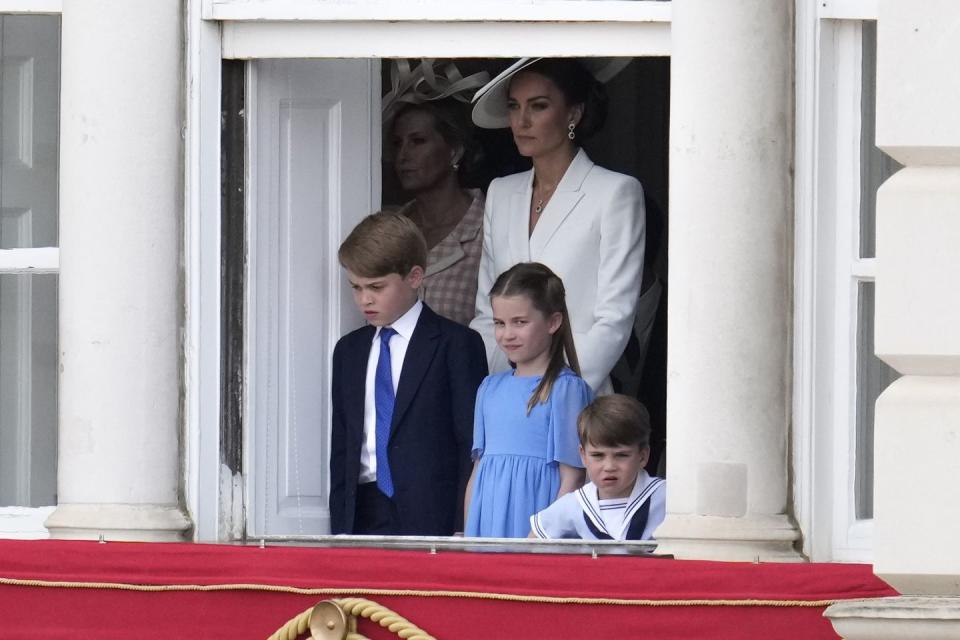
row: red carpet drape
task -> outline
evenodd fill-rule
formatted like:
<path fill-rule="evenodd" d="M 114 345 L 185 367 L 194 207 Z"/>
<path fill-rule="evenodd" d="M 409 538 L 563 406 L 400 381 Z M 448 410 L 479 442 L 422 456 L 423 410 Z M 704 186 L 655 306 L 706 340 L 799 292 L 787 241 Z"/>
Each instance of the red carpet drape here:
<path fill-rule="evenodd" d="M 765 564 L 682 561 L 621 556 L 546 555 L 288 547 L 254 547 L 196 544 L 159 544 L 0 540 L 0 638 L 265 638 L 285 622 L 319 600 L 352 594 L 382 603 L 439 638 L 714 638 L 731 640 L 752 638 L 837 638 L 822 611 L 835 600 L 896 595 L 865 566 L 841 564 Z M 364 621 L 359 630 L 372 638 L 397 637 Z"/>

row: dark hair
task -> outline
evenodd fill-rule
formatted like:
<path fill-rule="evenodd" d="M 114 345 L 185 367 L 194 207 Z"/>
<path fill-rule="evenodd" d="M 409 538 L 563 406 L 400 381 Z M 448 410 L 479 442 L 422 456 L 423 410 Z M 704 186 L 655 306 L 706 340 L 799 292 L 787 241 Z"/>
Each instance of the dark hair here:
<path fill-rule="evenodd" d="M 458 174 L 464 176 L 476 160 L 477 151 L 473 136 L 474 129 L 470 120 L 469 109 L 464 104 L 453 99 L 449 98 L 416 103 L 408 103 L 399 109 L 389 124 L 389 132 L 392 137 L 396 124 L 400 118 L 409 113 L 416 112 L 426 113 L 432 117 L 434 128 L 448 146 L 455 150 L 460 148 L 462 152 Z M 390 148 L 390 159 L 392 160 L 395 149 Z"/>
<path fill-rule="evenodd" d="M 369 278 L 380 277 L 395 273 L 405 277 L 415 265 L 425 269 L 427 252 L 426 241 L 415 223 L 405 216 L 397 213 L 377 212 L 366 217 L 354 228 L 340 246 L 338 253 L 338 258 L 342 266 L 357 276 Z"/>
<path fill-rule="evenodd" d="M 564 366 L 567 365 L 580 376 L 580 369 L 569 321 L 569 316 L 565 302 L 565 290 L 561 279 L 542 263 L 528 262 L 516 264 L 498 277 L 490 291 L 490 297 L 501 296 L 523 296 L 529 300 L 534 308 L 548 317 L 555 313 L 560 313 L 562 317 L 560 328 L 553 334 L 550 349 L 550 357 L 546 371 L 532 394 L 527 407 L 528 414 L 539 403 L 545 403 L 549 398 L 554 383 Z"/>
<path fill-rule="evenodd" d="M 611 447 L 622 446 L 636 446 L 641 449 L 649 447 L 651 428 L 650 418 L 647 409 L 635 398 L 621 394 L 613 394 L 599 397 L 582 410 L 578 418 L 577 427 L 580 444 L 584 447 L 588 444 Z"/>
<path fill-rule="evenodd" d="M 603 128 L 607 116 L 608 98 L 604 85 L 595 79 L 593 75 L 580 63 L 575 59 L 567 58 L 543 58 L 520 71 L 517 75 L 529 72 L 539 74 L 554 83 L 562 93 L 568 105 L 583 104 L 583 115 L 574 131 L 578 138 L 586 138 Z"/>

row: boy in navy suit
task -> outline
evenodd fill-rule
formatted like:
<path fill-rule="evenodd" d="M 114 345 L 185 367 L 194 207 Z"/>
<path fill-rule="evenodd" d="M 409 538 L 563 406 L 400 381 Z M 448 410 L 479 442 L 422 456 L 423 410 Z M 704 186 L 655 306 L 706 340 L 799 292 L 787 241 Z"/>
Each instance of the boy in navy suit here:
<path fill-rule="evenodd" d="M 405 216 L 378 212 L 362 220 L 342 244 L 337 254 L 351 284 L 354 300 L 369 324 L 341 338 L 334 349 L 332 379 L 332 432 L 330 508 L 332 533 L 383 535 L 450 535 L 462 528 L 462 499 L 470 470 L 475 398 L 480 382 L 488 374 L 484 344 L 478 333 L 438 315 L 417 298 L 426 263 L 427 245 L 417 226 Z"/>

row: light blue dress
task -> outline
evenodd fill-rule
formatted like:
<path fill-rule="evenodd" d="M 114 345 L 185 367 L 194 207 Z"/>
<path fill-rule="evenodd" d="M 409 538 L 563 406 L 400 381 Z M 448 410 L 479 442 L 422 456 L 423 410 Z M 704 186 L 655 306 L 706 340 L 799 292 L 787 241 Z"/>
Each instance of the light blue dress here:
<path fill-rule="evenodd" d="M 576 422 L 579 412 L 592 400 L 593 393 L 585 381 L 570 370 L 565 368 L 555 381 L 548 402 L 536 405 L 527 416 L 527 404 L 541 377 L 516 376 L 512 370 L 486 377 L 478 391 L 475 413 L 473 453 L 475 459 L 479 459 L 465 531 L 466 536 L 497 537 L 527 537 L 530 530 L 530 516 L 549 506 L 554 500 L 560 487 L 559 463 L 580 468 Z"/>

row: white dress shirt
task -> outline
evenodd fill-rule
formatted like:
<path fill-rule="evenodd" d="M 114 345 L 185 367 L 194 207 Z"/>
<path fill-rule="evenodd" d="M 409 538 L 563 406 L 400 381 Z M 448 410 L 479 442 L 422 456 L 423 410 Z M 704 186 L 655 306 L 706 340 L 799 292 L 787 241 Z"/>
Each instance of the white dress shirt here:
<path fill-rule="evenodd" d="M 361 450 L 359 483 L 376 482 L 377 461 L 376 456 L 376 418 L 375 385 L 376 371 L 380 354 L 380 334 L 381 328 L 377 328 L 374 335 L 366 370 L 364 410 L 364 445 Z M 423 307 L 422 302 L 418 300 L 407 312 L 390 325 L 397 333 L 390 338 L 389 345 L 391 357 L 391 373 L 394 392 L 396 394 L 406 352 Z"/>

